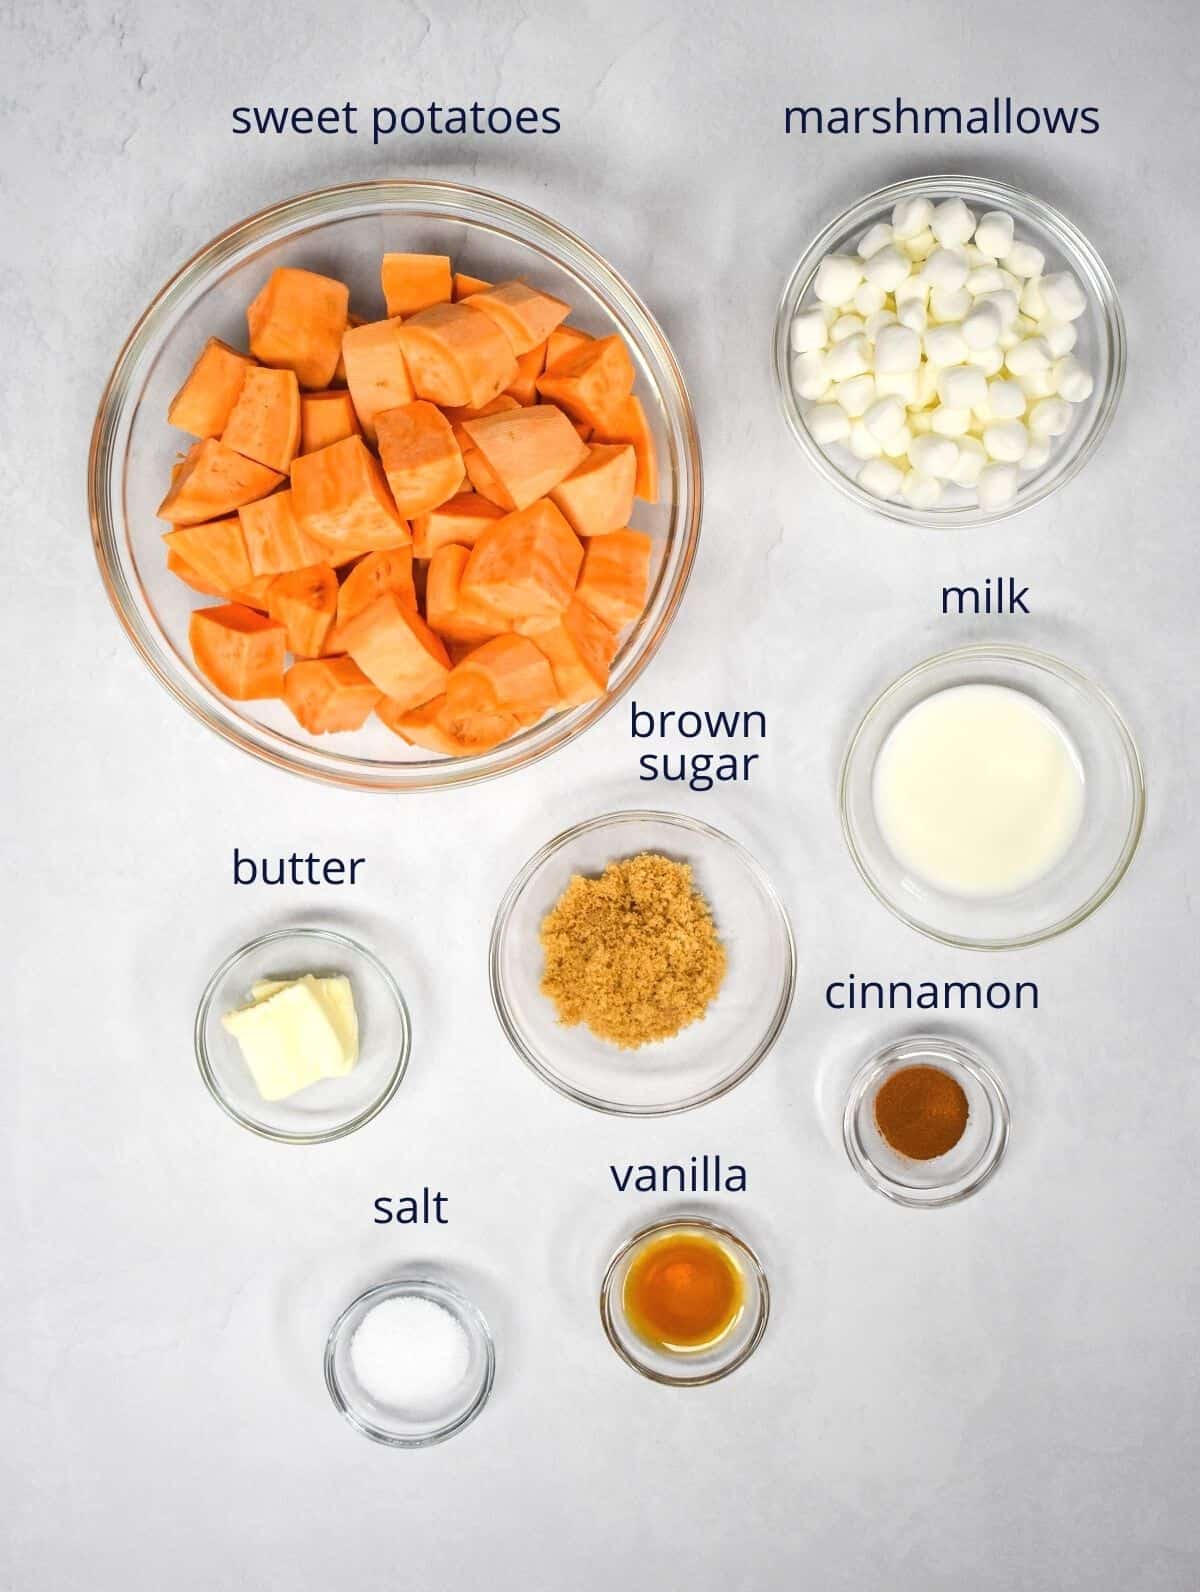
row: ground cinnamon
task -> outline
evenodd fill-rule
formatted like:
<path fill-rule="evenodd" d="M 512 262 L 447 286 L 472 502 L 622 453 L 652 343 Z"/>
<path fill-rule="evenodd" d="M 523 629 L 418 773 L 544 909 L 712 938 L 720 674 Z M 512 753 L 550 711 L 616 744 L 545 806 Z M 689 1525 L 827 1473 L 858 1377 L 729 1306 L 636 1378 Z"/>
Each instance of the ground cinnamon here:
<path fill-rule="evenodd" d="M 928 1160 L 943 1155 L 957 1144 L 965 1130 L 969 1112 L 967 1097 L 961 1086 L 951 1075 L 933 1066 L 915 1065 L 898 1070 L 890 1076 L 876 1094 L 874 1112 L 879 1132 L 892 1149 L 911 1160 Z"/>

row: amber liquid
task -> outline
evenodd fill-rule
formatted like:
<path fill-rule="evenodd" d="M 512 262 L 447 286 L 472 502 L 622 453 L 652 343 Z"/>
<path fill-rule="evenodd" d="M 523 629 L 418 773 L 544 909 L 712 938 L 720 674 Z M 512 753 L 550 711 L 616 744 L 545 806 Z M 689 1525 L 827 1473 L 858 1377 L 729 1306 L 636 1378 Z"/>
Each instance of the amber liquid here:
<path fill-rule="evenodd" d="M 669 1233 L 648 1243 L 634 1258 L 625 1277 L 622 1299 L 629 1324 L 644 1341 L 662 1350 L 694 1350 L 709 1347 L 725 1335 L 741 1313 L 745 1290 L 743 1273 L 725 1248 L 718 1241 L 698 1234 Z"/>

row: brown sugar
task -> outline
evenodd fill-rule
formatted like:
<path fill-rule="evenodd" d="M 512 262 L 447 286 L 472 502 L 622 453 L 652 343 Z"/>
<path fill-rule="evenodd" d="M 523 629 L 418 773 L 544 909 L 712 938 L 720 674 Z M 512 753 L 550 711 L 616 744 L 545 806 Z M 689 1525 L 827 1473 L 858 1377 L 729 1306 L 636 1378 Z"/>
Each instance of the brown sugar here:
<path fill-rule="evenodd" d="M 726 954 L 717 934 L 709 905 L 693 884 L 691 866 L 650 852 L 610 863 L 598 878 L 575 875 L 540 927 L 545 962 L 541 991 L 554 1002 L 560 1023 L 569 1026 L 585 1025 L 597 1036 L 629 1049 L 670 1037 L 702 1016 L 719 991 L 726 972 Z"/>
<path fill-rule="evenodd" d="M 889 1077 L 876 1094 L 874 1110 L 876 1124 L 884 1140 L 899 1154 L 915 1160 L 929 1160 L 945 1154 L 959 1142 L 966 1128 L 969 1110 L 966 1094 L 957 1080 L 939 1068 L 927 1065 L 915 1065 L 900 1069 Z"/>

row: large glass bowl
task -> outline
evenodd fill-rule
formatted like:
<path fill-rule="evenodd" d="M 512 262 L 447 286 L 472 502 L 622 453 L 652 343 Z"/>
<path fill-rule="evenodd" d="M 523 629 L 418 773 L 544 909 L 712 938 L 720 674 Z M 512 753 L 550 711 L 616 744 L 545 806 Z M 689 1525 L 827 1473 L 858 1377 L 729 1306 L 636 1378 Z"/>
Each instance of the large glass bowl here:
<path fill-rule="evenodd" d="M 121 352 L 100 404 L 88 468 L 93 541 L 107 591 L 128 636 L 153 673 L 185 707 L 225 739 L 277 766 L 344 786 L 377 790 L 432 789 L 469 783 L 521 767 L 561 747 L 598 720 L 637 677 L 659 646 L 681 601 L 698 540 L 701 492 L 700 454 L 690 402 L 672 350 L 647 308 L 613 268 L 576 237 L 531 208 L 480 190 L 441 182 L 382 180 L 327 189 L 285 201 L 238 224 L 206 246 L 155 296 Z M 571 322 L 601 336 L 619 331 L 629 346 L 659 456 L 661 488 L 658 505 L 637 504 L 633 522 L 654 540 L 650 595 L 644 612 L 622 641 L 605 698 L 553 716 L 486 753 L 449 760 L 408 746 L 373 718 L 361 731 L 315 738 L 300 728 L 282 702 L 236 703 L 221 697 L 195 669 L 186 640 L 190 611 L 206 602 L 168 572 L 156 512 L 175 456 L 190 440 L 166 424 L 167 406 L 209 335 L 245 346 L 245 307 L 277 265 L 308 267 L 348 281 L 352 308 L 371 317 L 384 314 L 378 278 L 380 257 L 388 249 L 447 253 L 458 268 L 493 280 L 521 276 L 572 304 Z"/>
<path fill-rule="evenodd" d="M 1005 183 L 963 174 L 939 174 L 906 180 L 871 193 L 828 224 L 809 245 L 790 276 L 777 313 L 774 338 L 775 378 L 785 418 L 802 451 L 825 479 L 862 506 L 895 521 L 936 528 L 984 525 L 1002 519 L 1038 504 L 1073 478 L 1097 449 L 1111 423 L 1124 383 L 1126 352 L 1124 323 L 1115 285 L 1099 254 L 1079 229 L 1054 207 Z M 853 253 L 862 234 L 877 221 L 889 221 L 896 202 L 915 197 L 962 198 L 977 215 L 992 209 L 1010 212 L 1016 224 L 1016 236 L 1044 251 L 1047 272 L 1072 270 L 1087 295 L 1087 310 L 1076 323 L 1078 341 L 1074 354 L 1091 370 L 1095 384 L 1090 398 L 1074 406 L 1069 431 L 1055 440 L 1045 466 L 1023 474 L 1016 498 L 1002 509 L 986 512 L 961 488 L 948 488 L 939 506 L 928 509 L 882 499 L 861 487 L 854 478 L 862 463 L 840 445 L 828 452 L 812 437 L 804 418 L 809 405 L 795 396 L 790 377 L 790 328 L 797 309 L 814 302 L 811 288 L 821 261 L 829 253 Z"/>

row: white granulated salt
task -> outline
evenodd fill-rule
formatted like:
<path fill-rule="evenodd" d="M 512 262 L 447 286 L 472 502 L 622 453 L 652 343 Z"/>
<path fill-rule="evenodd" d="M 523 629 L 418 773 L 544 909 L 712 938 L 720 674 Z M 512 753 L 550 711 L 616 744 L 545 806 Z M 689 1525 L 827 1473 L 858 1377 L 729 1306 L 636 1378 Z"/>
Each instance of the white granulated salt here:
<path fill-rule="evenodd" d="M 435 1301 L 419 1297 L 398 1297 L 382 1301 L 365 1316 L 351 1339 L 350 1356 L 356 1379 L 378 1403 L 397 1409 L 435 1405 L 452 1395 L 465 1379 L 470 1363 L 470 1344 L 465 1330 L 455 1316 Z"/>

